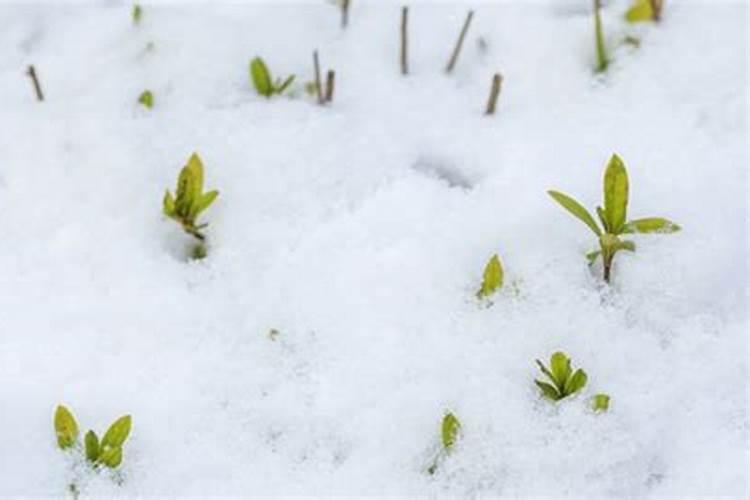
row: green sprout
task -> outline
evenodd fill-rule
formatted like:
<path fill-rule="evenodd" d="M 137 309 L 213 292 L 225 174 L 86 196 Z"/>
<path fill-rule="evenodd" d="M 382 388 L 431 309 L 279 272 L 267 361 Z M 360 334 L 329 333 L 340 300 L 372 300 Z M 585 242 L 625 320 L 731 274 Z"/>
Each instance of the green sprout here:
<path fill-rule="evenodd" d="M 549 368 L 545 367 L 543 363 L 537 359 L 536 362 L 542 372 L 552 383 L 548 383 L 535 379 L 536 385 L 541 389 L 543 396 L 554 401 L 557 401 L 576 393 L 584 387 L 587 381 L 587 375 L 582 369 L 578 369 L 574 373 L 571 367 L 571 360 L 562 352 L 555 352 L 550 358 L 550 363 Z"/>
<path fill-rule="evenodd" d="M 140 24 L 140 23 L 142 16 L 142 8 L 140 4 L 134 4 L 131 11 L 131 15 L 133 24 L 136 25 Z"/>
<path fill-rule="evenodd" d="M 603 412 L 608 410 L 610 401 L 610 396 L 604 393 L 600 393 L 593 396 L 591 401 L 592 409 L 596 412 Z"/>
<path fill-rule="evenodd" d="M 295 75 L 291 75 L 282 81 L 280 78 L 274 81 L 271 74 L 262 58 L 256 56 L 250 63 L 250 74 L 251 80 L 258 94 L 269 98 L 276 94 L 282 94 L 291 84 L 295 80 Z"/>
<path fill-rule="evenodd" d="M 489 297 L 497 291 L 502 288 L 504 280 L 504 273 L 502 264 L 497 254 L 494 254 L 490 259 L 486 265 L 483 274 L 483 280 L 480 288 L 476 294 L 477 298 L 482 299 Z"/>
<path fill-rule="evenodd" d="M 558 191 L 551 190 L 547 193 L 564 208 L 590 228 L 598 238 L 600 249 L 587 254 L 589 264 L 593 264 L 600 255 L 603 260 L 604 278 L 605 282 L 610 283 L 612 266 L 615 255 L 619 250 L 636 251 L 634 242 L 627 240 L 620 240 L 621 235 L 635 233 L 671 233 L 681 230 L 680 226 L 666 219 L 658 217 L 641 218 L 627 221 L 627 208 L 629 196 L 629 185 L 627 172 L 624 164 L 620 157 L 616 154 L 611 157 L 605 171 L 604 180 L 604 209 L 598 206 L 596 211 L 602 228 L 600 228 L 586 209 L 574 199 Z"/>
<path fill-rule="evenodd" d="M 95 469 L 101 465 L 114 469 L 122 463 L 122 447 L 130 433 L 132 422 L 131 415 L 126 415 L 117 419 L 108 429 L 100 441 L 94 430 L 89 430 L 84 437 L 84 451 L 86 459 Z M 70 411 L 64 405 L 58 405 L 54 418 L 54 426 L 59 448 L 65 450 L 76 447 L 80 450 L 78 424 Z"/>
<path fill-rule="evenodd" d="M 149 90 L 145 90 L 139 95 L 138 102 L 147 108 L 152 109 L 154 104 L 154 100 L 153 93 Z"/>
<path fill-rule="evenodd" d="M 440 433 L 442 447 L 438 456 L 433 463 L 428 469 L 427 472 L 432 475 L 436 472 L 440 461 L 451 452 L 460 437 L 461 425 L 457 418 L 452 412 L 447 412 L 442 419 L 441 428 L 441 435 Z"/>
<path fill-rule="evenodd" d="M 163 199 L 163 213 L 181 224 L 184 231 L 203 242 L 205 237 L 201 230 L 209 224 L 197 224 L 196 220 L 200 213 L 210 206 L 217 197 L 219 193 L 215 190 L 203 193 L 203 165 L 197 153 L 193 153 L 189 159 L 187 165 L 183 167 L 179 175 L 177 185 L 175 198 L 168 189 Z"/>
<path fill-rule="evenodd" d="M 600 73 L 606 71 L 609 64 L 609 60 L 606 52 L 606 48 L 603 31 L 603 27 L 601 17 L 601 0 L 594 0 L 594 13 L 595 33 L 596 55 L 597 57 L 596 72 Z"/>
<path fill-rule="evenodd" d="M 663 6 L 663 0 L 635 0 L 631 6 L 627 11 L 624 18 L 630 23 L 634 23 L 650 21 L 658 22 L 660 19 Z"/>

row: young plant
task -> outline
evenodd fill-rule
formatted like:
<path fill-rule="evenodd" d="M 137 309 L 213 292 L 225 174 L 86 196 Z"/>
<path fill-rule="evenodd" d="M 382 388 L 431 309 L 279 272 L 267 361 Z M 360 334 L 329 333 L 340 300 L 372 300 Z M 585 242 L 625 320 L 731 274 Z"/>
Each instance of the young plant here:
<path fill-rule="evenodd" d="M 255 57 L 250 63 L 250 72 L 251 80 L 258 94 L 269 98 L 276 94 L 282 94 L 291 84 L 295 80 L 295 75 L 291 75 L 284 80 L 279 79 L 273 80 L 272 76 L 265 63 L 260 57 Z"/>
<path fill-rule="evenodd" d="M 611 157 L 605 171 L 604 180 L 604 208 L 598 205 L 596 211 L 601 225 L 601 229 L 587 210 L 574 199 L 558 191 L 551 190 L 547 193 L 565 209 L 589 227 L 598 238 L 600 249 L 586 255 L 591 265 L 600 255 L 603 260 L 604 278 L 605 282 L 610 283 L 612 266 L 615 255 L 619 250 L 635 251 L 635 245 L 632 241 L 620 239 L 621 235 L 635 233 L 671 233 L 681 230 L 680 226 L 664 218 L 652 217 L 627 220 L 627 207 L 629 199 L 629 183 L 626 168 L 620 157 L 616 154 Z"/>
<path fill-rule="evenodd" d="M 204 175 L 202 162 L 197 153 L 193 153 L 179 174 L 176 191 L 176 197 L 173 197 L 169 190 L 166 191 L 163 201 L 163 213 L 181 224 L 184 231 L 203 242 L 205 237 L 201 230 L 206 227 L 207 223 L 197 224 L 197 218 L 204 210 L 210 206 L 217 197 L 219 193 L 215 190 L 204 193 L 203 188 Z"/>
<path fill-rule="evenodd" d="M 133 24 L 136 25 L 140 24 L 141 19 L 142 17 L 142 13 L 143 13 L 141 5 L 137 4 L 134 4 L 131 11 L 131 16 Z"/>
<path fill-rule="evenodd" d="M 479 300 L 484 299 L 494 294 L 494 293 L 502 288 L 504 280 L 504 271 L 500 260 L 497 254 L 494 254 L 490 259 L 486 265 L 483 274 L 483 280 L 480 288 L 477 292 L 476 295 Z"/>
<path fill-rule="evenodd" d="M 145 90 L 139 95 L 138 102 L 147 108 L 152 109 L 154 104 L 154 100 L 153 93 L 149 90 Z"/>
<path fill-rule="evenodd" d="M 660 19 L 663 6 L 663 0 L 635 0 L 631 7 L 628 10 L 625 15 L 626 20 L 631 23 L 650 21 L 658 22 Z"/>
<path fill-rule="evenodd" d="M 597 59 L 596 66 L 596 72 L 600 73 L 606 71 L 609 64 L 609 60 L 607 56 L 600 10 L 601 10 L 601 0 L 594 0 L 594 13 L 595 33 L 596 55 Z"/>
<path fill-rule="evenodd" d="M 609 395 L 603 393 L 599 393 L 594 396 L 591 401 L 593 411 L 598 412 L 602 412 L 607 411 L 609 407 L 610 397 Z"/>
<path fill-rule="evenodd" d="M 541 389 L 543 396 L 554 401 L 557 401 L 576 393 L 584 387 L 587 381 L 587 375 L 582 369 L 578 369 L 574 373 L 571 367 L 571 360 L 562 352 L 555 352 L 550 358 L 550 364 L 548 369 L 538 358 L 536 362 L 542 372 L 552 383 L 548 383 L 535 379 L 536 385 Z"/>
<path fill-rule="evenodd" d="M 441 443 L 442 445 L 441 452 L 430 467 L 428 469 L 428 473 L 432 475 L 436 472 L 439 462 L 442 458 L 450 453 L 460 437 L 461 425 L 459 421 L 452 412 L 447 412 L 443 418 L 441 425 Z"/>
<path fill-rule="evenodd" d="M 122 461 L 122 447 L 130 433 L 132 422 L 131 415 L 126 415 L 116 420 L 108 429 L 100 441 L 94 430 L 89 430 L 84 437 L 84 451 L 86 459 L 95 468 L 103 466 L 113 469 L 119 466 Z M 78 424 L 70 411 L 64 405 L 59 405 L 56 410 L 54 418 L 54 425 L 58 446 L 63 450 L 74 448 L 80 449 Z"/>

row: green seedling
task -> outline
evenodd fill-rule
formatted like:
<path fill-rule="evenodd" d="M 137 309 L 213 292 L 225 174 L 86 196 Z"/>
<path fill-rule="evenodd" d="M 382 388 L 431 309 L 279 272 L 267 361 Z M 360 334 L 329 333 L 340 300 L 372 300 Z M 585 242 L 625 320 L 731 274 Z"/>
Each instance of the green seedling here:
<path fill-rule="evenodd" d="M 217 197 L 219 193 L 215 190 L 204 193 L 203 189 L 204 171 L 202 162 L 196 152 L 189 159 L 187 165 L 183 167 L 179 175 L 176 190 L 176 197 L 173 197 L 169 190 L 166 191 L 163 201 L 163 213 L 181 224 L 184 231 L 203 242 L 206 238 L 201 231 L 208 224 L 197 224 L 196 219 L 204 210 L 210 206 Z"/>
<path fill-rule="evenodd" d="M 476 295 L 479 300 L 484 299 L 492 295 L 500 289 L 502 288 L 504 279 L 504 271 L 500 260 L 497 254 L 495 254 L 490 259 L 486 265 L 483 274 L 483 280 L 480 288 L 477 292 Z"/>
<path fill-rule="evenodd" d="M 141 5 L 137 4 L 134 4 L 131 11 L 131 16 L 133 24 L 136 25 L 140 24 L 143 12 Z"/>
<path fill-rule="evenodd" d="M 651 21 L 658 22 L 660 19 L 663 6 L 663 0 L 635 0 L 631 6 L 627 11 L 624 18 L 630 23 L 634 23 Z"/>
<path fill-rule="evenodd" d="M 149 90 L 145 90 L 139 95 L 138 102 L 147 108 L 152 109 L 154 104 L 154 100 L 153 93 Z"/>
<path fill-rule="evenodd" d="M 461 430 L 461 425 L 459 421 L 452 412 L 447 412 L 443 418 L 441 425 L 441 441 L 442 447 L 438 456 L 433 463 L 428 469 L 428 473 L 432 475 L 436 472 L 438 466 L 441 459 L 450 453 L 459 439 Z"/>
<path fill-rule="evenodd" d="M 281 79 L 273 80 L 272 76 L 265 63 L 260 57 L 255 57 L 250 63 L 250 74 L 251 80 L 258 94 L 269 98 L 276 94 L 282 94 L 291 84 L 295 80 L 295 75 L 291 75 L 282 81 Z"/>
<path fill-rule="evenodd" d="M 103 466 L 113 469 L 119 466 L 122 461 L 122 447 L 130 433 L 132 422 L 131 415 L 126 415 L 116 420 L 108 429 L 100 441 L 94 430 L 89 430 L 84 436 L 84 454 L 89 463 L 95 468 Z M 72 414 L 65 406 L 59 405 L 56 410 L 54 418 L 54 426 L 58 444 L 61 449 L 66 450 L 73 448 L 81 449 L 78 440 L 79 434 L 78 425 Z"/>
<path fill-rule="evenodd" d="M 599 393 L 594 396 L 591 400 L 592 408 L 595 412 L 602 412 L 607 411 L 609 407 L 610 397 L 609 395 L 603 393 Z"/>
<path fill-rule="evenodd" d="M 550 364 L 549 368 L 545 367 L 543 363 L 537 359 L 536 362 L 542 372 L 552 383 L 548 383 L 535 379 L 535 383 L 539 387 L 546 398 L 557 401 L 574 394 L 582 389 L 585 385 L 587 381 L 587 375 L 582 369 L 578 369 L 574 373 L 571 367 L 571 360 L 562 352 L 555 352 L 550 358 Z"/>
<path fill-rule="evenodd" d="M 596 56 L 596 72 L 600 73 L 606 71 L 609 64 L 609 60 L 607 55 L 602 23 L 601 16 L 601 0 L 594 0 L 594 14 L 595 34 Z"/>
<path fill-rule="evenodd" d="M 604 277 L 605 282 L 610 283 L 612 266 L 615 255 L 619 250 L 635 251 L 635 245 L 633 241 L 619 239 L 621 235 L 636 233 L 671 233 L 681 230 L 680 226 L 664 218 L 654 217 L 627 220 L 627 207 L 629 199 L 629 183 L 626 168 L 620 157 L 616 154 L 611 157 L 605 171 L 604 180 L 604 208 L 598 206 L 596 210 L 601 225 L 601 229 L 586 209 L 574 199 L 558 191 L 551 190 L 547 193 L 564 208 L 590 228 L 598 238 L 600 249 L 586 254 L 591 265 L 600 255 L 603 259 Z"/>

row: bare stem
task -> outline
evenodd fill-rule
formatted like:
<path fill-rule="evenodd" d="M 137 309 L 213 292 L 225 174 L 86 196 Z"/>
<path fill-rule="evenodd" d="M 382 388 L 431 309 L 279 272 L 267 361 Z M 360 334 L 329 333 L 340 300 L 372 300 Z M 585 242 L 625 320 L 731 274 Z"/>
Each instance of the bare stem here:
<path fill-rule="evenodd" d="M 495 112 L 503 78 L 499 73 L 493 74 L 493 76 L 490 94 L 485 113 L 487 115 L 493 115 Z"/>
<path fill-rule="evenodd" d="M 468 13 L 457 41 L 451 56 L 445 70 L 447 74 L 452 72 L 456 63 L 462 47 L 464 40 L 469 28 L 474 13 L 471 9 Z"/>
<path fill-rule="evenodd" d="M 653 15 L 653 19 L 655 22 L 659 22 L 661 18 L 661 14 L 663 6 L 663 0 L 650 0 Z"/>
<path fill-rule="evenodd" d="M 408 75 L 408 49 L 407 45 L 408 27 L 408 6 L 402 7 L 401 26 L 401 49 L 400 53 L 401 71 L 402 75 Z"/>
<path fill-rule="evenodd" d="M 332 102 L 334 90 L 335 80 L 335 73 L 332 69 L 327 71 L 326 83 L 325 102 Z"/>
<path fill-rule="evenodd" d="M 38 101 L 44 101 L 44 96 L 41 89 L 35 69 L 34 65 L 30 65 L 27 70 L 27 74 L 32 80 L 36 95 Z"/>
<path fill-rule="evenodd" d="M 350 4 L 350 0 L 342 0 L 341 5 L 341 23 L 342 29 L 348 27 L 349 8 Z"/>
<path fill-rule="evenodd" d="M 320 68 L 318 54 L 317 49 L 313 53 L 314 68 L 315 78 L 315 83 L 317 99 L 319 104 L 323 104 L 324 100 L 323 101 L 322 86 L 320 72 Z"/>

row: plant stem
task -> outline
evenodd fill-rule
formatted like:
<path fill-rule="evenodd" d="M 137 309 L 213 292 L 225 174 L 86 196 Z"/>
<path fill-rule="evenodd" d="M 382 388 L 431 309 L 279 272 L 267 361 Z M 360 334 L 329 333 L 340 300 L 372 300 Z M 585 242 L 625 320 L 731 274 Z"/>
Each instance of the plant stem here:
<path fill-rule="evenodd" d="M 317 99 L 319 104 L 323 104 L 323 98 L 320 71 L 319 61 L 317 49 L 313 53 L 314 68 L 315 78 L 315 83 Z"/>
<path fill-rule="evenodd" d="M 595 32 L 595 38 L 597 57 L 597 61 L 596 72 L 604 72 L 607 68 L 609 62 L 607 57 L 600 12 L 601 6 L 601 0 L 594 0 L 594 10 Z"/>
<path fill-rule="evenodd" d="M 407 45 L 408 27 L 408 6 L 402 7 L 401 26 L 401 49 L 400 53 L 401 71 L 402 75 L 408 75 L 408 49 Z"/>
<path fill-rule="evenodd" d="M 445 70 L 447 74 L 452 72 L 457 61 L 459 55 L 467 32 L 473 17 L 474 12 L 471 9 L 468 13 L 458 39 L 453 51 Z"/>
<path fill-rule="evenodd" d="M 348 16 L 349 12 L 350 0 L 342 0 L 341 7 L 341 24 L 342 30 L 348 26 Z"/>
<path fill-rule="evenodd" d="M 649 0 L 652 9 L 653 19 L 655 22 L 659 22 L 661 18 L 661 14 L 663 5 L 663 0 Z"/>
<path fill-rule="evenodd" d="M 32 80 L 36 95 L 38 101 L 44 101 L 44 96 L 41 89 L 35 69 L 34 65 L 30 65 L 27 70 L 27 74 Z"/>
<path fill-rule="evenodd" d="M 495 112 L 498 98 L 501 88 L 503 77 L 498 73 L 493 75 L 490 94 L 485 113 L 487 115 L 493 115 Z"/>
<path fill-rule="evenodd" d="M 332 69 L 327 71 L 326 83 L 325 102 L 332 102 L 334 90 L 335 78 L 335 73 Z"/>

